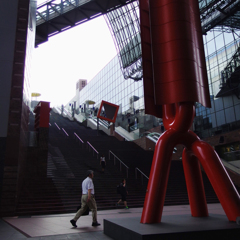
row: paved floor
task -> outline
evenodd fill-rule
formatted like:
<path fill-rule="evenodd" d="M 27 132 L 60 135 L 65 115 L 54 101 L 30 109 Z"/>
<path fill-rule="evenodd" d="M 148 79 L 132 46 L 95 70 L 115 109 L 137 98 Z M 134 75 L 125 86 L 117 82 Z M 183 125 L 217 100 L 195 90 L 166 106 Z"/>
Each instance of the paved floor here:
<path fill-rule="evenodd" d="M 72 240 L 76 239 L 93 240 L 108 240 L 113 239 L 103 234 L 103 219 L 121 218 L 132 217 L 138 217 L 140 222 L 142 208 L 134 208 L 126 210 L 124 209 L 120 209 L 106 210 L 98 211 L 98 221 L 102 226 L 94 227 L 91 226 L 92 221 L 91 214 L 80 218 L 77 223 L 77 228 L 72 227 L 69 221 L 73 218 L 74 214 L 67 214 L 49 215 L 37 216 L 15 217 L 8 217 L 0 219 L 0 239 L 9 240 L 29 239 L 30 238 L 36 239 L 61 240 Z M 177 206 L 165 206 L 163 210 L 163 215 L 173 215 L 190 214 L 190 209 L 189 205 L 181 205 Z M 209 213 L 216 214 L 220 214 L 226 216 L 220 204 L 208 204 Z"/>

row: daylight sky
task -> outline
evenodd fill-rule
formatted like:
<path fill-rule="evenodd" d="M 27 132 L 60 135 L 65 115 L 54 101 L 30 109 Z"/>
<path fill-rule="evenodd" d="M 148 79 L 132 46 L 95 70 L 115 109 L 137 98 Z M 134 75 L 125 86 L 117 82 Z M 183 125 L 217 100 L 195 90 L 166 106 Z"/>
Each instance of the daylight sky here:
<path fill-rule="evenodd" d="M 86 79 L 89 81 L 106 65 L 107 65 L 116 54 L 116 49 L 111 35 L 107 25 L 103 17 L 99 17 L 89 21 L 78 26 L 65 31 L 49 38 L 48 42 L 42 44 L 35 48 L 33 53 L 31 85 L 31 92 L 40 93 L 42 97 L 38 97 L 37 100 L 47 101 L 51 102 L 51 106 L 65 104 L 75 95 L 75 87 L 78 79 Z M 38 4 L 43 1 L 38 0 Z"/>

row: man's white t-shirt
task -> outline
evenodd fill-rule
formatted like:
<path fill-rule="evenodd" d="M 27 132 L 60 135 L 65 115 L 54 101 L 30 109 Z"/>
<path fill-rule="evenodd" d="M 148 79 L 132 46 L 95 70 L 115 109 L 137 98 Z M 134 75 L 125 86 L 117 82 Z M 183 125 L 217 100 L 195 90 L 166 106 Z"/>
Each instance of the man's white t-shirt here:
<path fill-rule="evenodd" d="M 91 189 L 91 194 L 95 195 L 94 194 L 94 187 L 92 179 L 89 177 L 87 177 L 82 183 L 82 194 L 88 194 L 88 190 Z"/>

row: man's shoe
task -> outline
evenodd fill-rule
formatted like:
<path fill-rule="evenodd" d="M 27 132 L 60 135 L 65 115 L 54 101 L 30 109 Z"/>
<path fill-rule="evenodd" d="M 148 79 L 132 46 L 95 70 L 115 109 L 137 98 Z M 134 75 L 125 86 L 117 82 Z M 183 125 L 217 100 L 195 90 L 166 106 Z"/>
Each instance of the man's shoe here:
<path fill-rule="evenodd" d="M 92 225 L 93 226 L 97 226 L 101 225 L 101 224 L 97 222 L 93 222 Z"/>
<path fill-rule="evenodd" d="M 76 222 L 76 221 L 72 219 L 73 220 L 70 220 L 71 223 L 73 227 L 77 227 Z"/>

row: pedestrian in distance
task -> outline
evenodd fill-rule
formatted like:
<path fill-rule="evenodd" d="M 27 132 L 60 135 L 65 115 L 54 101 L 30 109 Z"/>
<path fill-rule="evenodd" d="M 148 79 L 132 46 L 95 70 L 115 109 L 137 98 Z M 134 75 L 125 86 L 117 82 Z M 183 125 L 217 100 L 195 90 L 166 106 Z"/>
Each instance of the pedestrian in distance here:
<path fill-rule="evenodd" d="M 82 182 L 82 190 L 81 207 L 77 212 L 74 218 L 71 220 L 70 221 L 73 227 L 77 227 L 76 223 L 77 221 L 83 214 L 87 209 L 88 206 L 91 211 L 92 211 L 92 226 L 98 226 L 101 224 L 97 222 L 97 207 L 95 199 L 95 194 L 93 181 L 94 173 L 92 170 L 88 170 L 87 174 L 87 178 Z"/>
<path fill-rule="evenodd" d="M 106 165 L 106 160 L 104 154 L 102 154 L 100 158 L 100 164 L 102 168 L 102 172 L 104 173 Z"/>
<path fill-rule="evenodd" d="M 120 203 L 123 202 L 126 210 L 127 209 L 128 209 L 126 197 L 128 193 L 126 185 L 126 179 L 122 179 L 122 181 L 119 185 L 118 190 L 119 188 L 118 192 L 121 196 L 121 199 L 117 202 L 116 206 L 119 206 Z"/>

